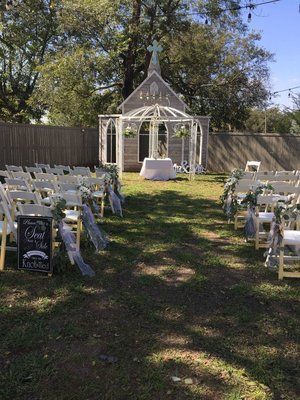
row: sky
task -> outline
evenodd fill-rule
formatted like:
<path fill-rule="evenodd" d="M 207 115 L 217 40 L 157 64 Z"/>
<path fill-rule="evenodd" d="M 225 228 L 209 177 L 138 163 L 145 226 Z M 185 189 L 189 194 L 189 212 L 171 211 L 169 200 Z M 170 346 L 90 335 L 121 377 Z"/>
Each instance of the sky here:
<path fill-rule="evenodd" d="M 300 0 L 280 0 L 280 1 L 257 6 L 253 10 L 245 9 L 243 14 L 246 21 L 249 12 L 251 12 L 251 22 L 249 22 L 249 28 L 261 33 L 262 38 L 259 45 L 274 54 L 275 61 L 268 64 L 271 72 L 270 76 L 271 88 L 272 93 L 283 90 L 299 86 L 299 88 L 292 90 L 291 96 L 294 93 L 300 93 Z M 272 103 L 281 107 L 286 106 L 292 108 L 293 104 L 290 97 L 288 97 L 289 91 L 279 92 L 276 97 L 272 95 Z M 266 2 L 269 0 L 252 0 L 244 4 L 256 4 Z"/>

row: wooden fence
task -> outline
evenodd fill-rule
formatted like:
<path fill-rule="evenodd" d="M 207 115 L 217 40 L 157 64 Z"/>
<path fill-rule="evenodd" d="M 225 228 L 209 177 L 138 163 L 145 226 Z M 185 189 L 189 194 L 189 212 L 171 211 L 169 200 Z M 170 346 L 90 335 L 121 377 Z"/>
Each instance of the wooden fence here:
<path fill-rule="evenodd" d="M 209 137 L 208 166 L 207 170 L 211 172 L 229 172 L 235 168 L 244 168 L 247 160 L 256 160 L 261 161 L 261 170 L 300 170 L 300 136 L 296 136 L 288 134 L 278 135 L 280 134 L 257 134 L 235 133 L 212 133 Z"/>
<path fill-rule="evenodd" d="M 23 124 L 11 124 L 0 122 L 0 169 L 4 169 L 5 165 L 32 166 L 36 163 L 48 163 L 52 165 L 57 164 L 69 165 L 90 166 L 98 165 L 99 161 L 99 136 L 98 129 L 92 129 L 72 128 Z"/>
<path fill-rule="evenodd" d="M 99 134 L 98 129 L 88 129 L 19 124 L 11 124 L 0 122 L 0 169 L 5 169 L 5 164 L 12 165 L 32 166 L 36 162 L 41 163 L 90 166 L 99 165 Z M 212 172 L 228 172 L 237 167 L 244 168 L 247 160 L 258 160 L 262 162 L 261 170 L 300 170 L 300 136 L 272 134 L 219 133 L 213 133 L 209 135 L 208 160 L 207 171 Z"/>

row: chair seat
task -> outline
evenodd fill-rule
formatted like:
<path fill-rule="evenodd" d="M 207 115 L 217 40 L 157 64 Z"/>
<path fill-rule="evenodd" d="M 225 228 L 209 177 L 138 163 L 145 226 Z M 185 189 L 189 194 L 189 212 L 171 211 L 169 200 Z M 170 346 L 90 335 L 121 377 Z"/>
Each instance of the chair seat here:
<path fill-rule="evenodd" d="M 98 198 L 102 198 L 104 196 L 104 192 L 102 191 L 96 191 L 92 193 L 93 197 Z"/>
<path fill-rule="evenodd" d="M 52 204 L 51 201 L 50 197 L 46 197 L 41 199 L 41 203 L 44 205 L 49 206 Z"/>
<path fill-rule="evenodd" d="M 0 236 L 2 236 L 3 232 L 3 226 L 4 222 L 2 221 L 0 221 Z M 6 233 L 7 235 L 11 233 L 11 230 L 9 224 L 7 224 Z"/>
<path fill-rule="evenodd" d="M 272 212 L 259 212 L 257 216 L 255 217 L 258 218 L 260 222 L 272 222 L 274 215 L 274 213 Z"/>
<path fill-rule="evenodd" d="M 72 222 L 74 223 L 78 221 L 80 214 L 80 212 L 75 210 L 65 210 L 64 212 L 66 216 L 65 215 L 64 221 L 67 222 Z"/>
<path fill-rule="evenodd" d="M 300 231 L 292 230 L 285 230 L 284 233 L 284 244 L 287 245 L 299 245 L 300 243 Z"/>

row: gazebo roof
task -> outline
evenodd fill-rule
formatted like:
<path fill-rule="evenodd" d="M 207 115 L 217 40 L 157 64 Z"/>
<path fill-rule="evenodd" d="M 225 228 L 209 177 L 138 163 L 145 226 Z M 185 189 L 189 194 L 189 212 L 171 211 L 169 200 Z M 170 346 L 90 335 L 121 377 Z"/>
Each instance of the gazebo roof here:
<path fill-rule="evenodd" d="M 127 113 L 122 115 L 122 119 L 140 121 L 149 121 L 154 119 L 152 118 L 156 118 L 162 121 L 183 121 L 188 120 L 190 121 L 193 117 L 184 112 L 174 108 L 157 104 L 153 104 L 155 105 L 151 105 L 138 108 Z"/>

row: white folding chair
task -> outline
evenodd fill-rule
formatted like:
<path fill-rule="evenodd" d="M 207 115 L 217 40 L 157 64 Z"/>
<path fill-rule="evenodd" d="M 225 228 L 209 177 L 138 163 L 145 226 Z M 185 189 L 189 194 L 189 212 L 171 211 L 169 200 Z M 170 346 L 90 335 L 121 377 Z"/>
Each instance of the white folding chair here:
<path fill-rule="evenodd" d="M 0 177 L 5 178 L 11 178 L 12 176 L 11 177 L 11 172 L 6 170 L 0 170 Z"/>
<path fill-rule="evenodd" d="M 30 173 L 29 172 L 19 171 L 12 171 L 11 173 L 11 177 L 14 178 L 19 179 L 23 179 L 27 181 L 29 183 L 31 183 L 32 179 L 32 177 Z"/>
<path fill-rule="evenodd" d="M 34 179 L 34 175 L 32 174 L 37 173 L 41 173 L 43 172 L 41 168 L 37 167 L 25 167 L 26 172 L 30 173 Z"/>
<path fill-rule="evenodd" d="M 73 167 L 73 168 L 70 172 L 71 175 L 78 175 L 83 176 L 90 177 L 92 176 L 91 171 L 89 167 Z"/>
<path fill-rule="evenodd" d="M 0 200 L 0 235 L 1 239 L 0 260 L 0 271 L 4 271 L 6 250 L 11 250 L 16 251 L 17 247 L 7 246 L 7 242 L 8 236 L 12 235 L 16 240 L 16 227 L 11 218 L 10 213 L 5 202 L 4 202 Z"/>
<path fill-rule="evenodd" d="M 259 171 L 261 163 L 261 161 L 247 161 L 246 164 L 245 168 L 245 172 L 250 171 L 257 171 L 255 172 Z"/>
<path fill-rule="evenodd" d="M 50 174 L 59 175 L 64 175 L 64 172 L 62 168 L 54 168 L 56 167 L 52 168 L 50 167 L 48 168 L 49 167 L 45 168 L 45 172 Z"/>
<path fill-rule="evenodd" d="M 59 175 L 57 176 L 57 180 L 60 184 L 60 182 L 66 183 L 79 185 L 79 177 L 76 175 L 65 175 L 61 176 Z"/>
<path fill-rule="evenodd" d="M 5 178 L 5 183 L 8 190 L 21 190 L 30 192 L 31 190 L 30 184 L 29 183 L 26 179 L 16 178 Z"/>
<path fill-rule="evenodd" d="M 278 196 L 268 195 L 257 195 L 257 204 L 255 212 L 255 223 L 256 227 L 255 238 L 255 249 L 264 248 L 268 247 L 267 241 L 273 219 L 275 215 L 274 213 L 274 209 L 278 202 Z"/>
<path fill-rule="evenodd" d="M 48 164 L 39 163 L 35 163 L 35 166 L 42 169 L 44 172 L 45 170 L 45 168 L 50 168 L 50 165 Z"/>
<path fill-rule="evenodd" d="M 282 225 L 282 240 L 280 244 L 279 253 L 279 262 L 278 279 L 282 280 L 284 277 L 295 278 L 300 278 L 300 223 L 299 218 L 296 222 L 295 227 L 299 229 L 286 229 Z"/>
<path fill-rule="evenodd" d="M 64 199 L 66 202 L 66 209 L 64 210 L 65 216 L 63 220 L 66 224 L 70 225 L 76 233 L 76 246 L 78 250 L 80 247 L 80 239 L 82 228 L 81 212 L 82 208 L 82 200 L 80 195 L 76 193 L 59 192 L 61 193 L 55 194 L 52 198 L 52 205 L 55 206 L 55 203 L 60 199 Z"/>
<path fill-rule="evenodd" d="M 56 182 L 56 181 L 39 180 L 35 180 L 32 182 L 33 186 L 33 190 L 38 193 L 41 199 L 41 203 L 44 205 L 49 206 L 51 205 L 50 195 L 52 195 L 57 192 L 58 192 L 58 186 Z"/>
<path fill-rule="evenodd" d="M 7 170 L 8 171 L 12 172 L 23 171 L 23 167 L 21 166 L 9 165 L 5 165 L 5 166 Z"/>
<path fill-rule="evenodd" d="M 100 177 L 86 177 L 85 176 L 84 181 L 90 188 L 92 193 L 92 196 L 100 207 L 100 214 L 102 218 L 104 215 L 104 205 L 106 192 L 105 189 L 105 182 L 104 177 L 98 178 Z"/>
<path fill-rule="evenodd" d="M 46 172 L 40 173 L 36 173 L 35 171 L 34 176 L 35 174 L 35 179 L 38 180 L 55 181 L 56 181 L 58 176 L 51 173 L 44 173 Z"/>
<path fill-rule="evenodd" d="M 59 169 L 63 170 L 63 172 L 69 174 L 71 170 L 71 167 L 70 166 L 62 165 L 56 165 L 55 163 L 54 167 L 56 168 L 60 168 Z"/>

